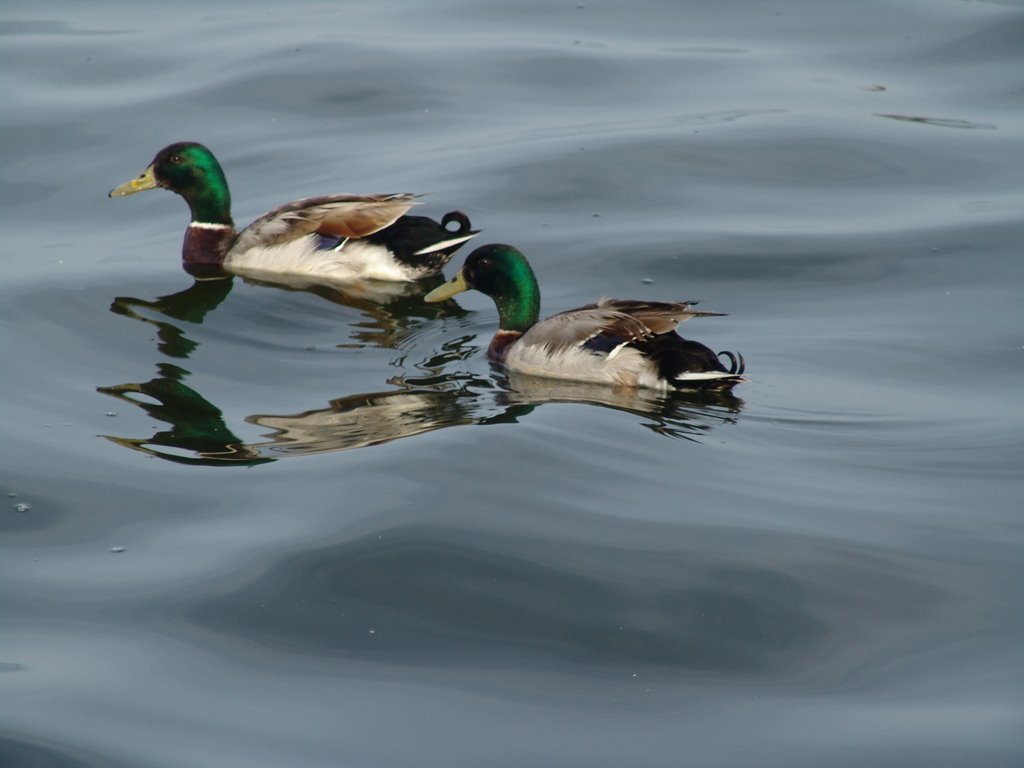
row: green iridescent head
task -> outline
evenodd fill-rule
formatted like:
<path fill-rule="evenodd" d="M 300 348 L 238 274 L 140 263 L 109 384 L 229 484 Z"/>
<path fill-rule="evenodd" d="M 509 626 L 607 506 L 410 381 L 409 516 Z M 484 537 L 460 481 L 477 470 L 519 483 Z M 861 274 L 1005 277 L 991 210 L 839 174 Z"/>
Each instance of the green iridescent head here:
<path fill-rule="evenodd" d="M 476 249 L 466 259 L 462 267 L 453 279 L 430 292 L 424 299 L 429 302 L 441 301 L 469 289 L 475 289 L 491 297 L 498 308 L 501 329 L 524 332 L 538 321 L 540 301 L 540 291 L 534 272 L 523 254 L 512 246 L 500 244 L 489 244 Z"/>
<path fill-rule="evenodd" d="M 193 222 L 233 225 L 230 213 L 230 193 L 222 168 L 210 150 L 201 144 L 193 142 L 180 142 L 168 146 L 159 151 L 149 166 L 137 177 L 117 187 L 109 193 L 111 197 L 130 195 L 142 191 L 159 187 L 168 189 L 182 196 L 190 207 Z"/>

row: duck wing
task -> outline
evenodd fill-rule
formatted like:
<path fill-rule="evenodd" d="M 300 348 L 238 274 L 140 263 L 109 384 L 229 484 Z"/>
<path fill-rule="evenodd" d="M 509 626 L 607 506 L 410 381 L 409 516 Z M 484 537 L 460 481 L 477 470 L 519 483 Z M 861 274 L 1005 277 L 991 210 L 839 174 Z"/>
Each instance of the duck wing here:
<path fill-rule="evenodd" d="M 585 348 L 592 351 L 607 353 L 619 345 L 650 336 L 652 332 L 643 322 L 626 313 L 590 305 L 551 316 L 531 327 L 521 340 L 524 345 L 545 347 L 548 352 L 555 353 L 573 348 Z"/>
<path fill-rule="evenodd" d="M 695 310 L 691 306 L 696 302 L 657 302 L 602 298 L 599 302 L 551 316 L 529 330 L 524 341 L 533 344 L 542 344 L 552 351 L 573 347 L 580 347 L 596 353 L 610 354 L 617 347 L 674 331 L 679 324 L 693 317 L 716 316 L 722 314 Z"/>
<path fill-rule="evenodd" d="M 240 233 L 231 249 L 231 253 L 241 253 L 252 249 L 280 245 L 314 233 L 339 239 L 364 237 L 389 226 L 406 213 L 416 202 L 416 195 L 406 194 L 386 195 L 341 195 L 310 197 L 287 203 L 270 211 L 254 221 Z"/>
<path fill-rule="evenodd" d="M 587 307 L 628 315 L 641 323 L 649 329 L 650 333 L 659 334 L 671 332 L 681 323 L 695 317 L 723 316 L 726 314 L 693 309 L 697 301 L 671 302 L 618 299 L 603 297 L 595 304 Z"/>

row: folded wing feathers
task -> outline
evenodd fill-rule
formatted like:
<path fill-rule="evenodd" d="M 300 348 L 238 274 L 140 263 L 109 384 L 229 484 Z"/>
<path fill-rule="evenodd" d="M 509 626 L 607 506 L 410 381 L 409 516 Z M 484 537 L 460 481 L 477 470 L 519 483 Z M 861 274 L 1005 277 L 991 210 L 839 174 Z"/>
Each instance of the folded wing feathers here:
<path fill-rule="evenodd" d="M 639 319 L 625 313 L 591 306 L 554 315 L 535 326 L 528 334 L 527 340 L 542 344 L 553 353 L 563 349 L 583 347 L 596 353 L 611 354 L 618 346 L 650 336 L 652 331 Z"/>
<path fill-rule="evenodd" d="M 409 194 L 386 195 L 339 195 L 304 198 L 280 206 L 261 216 L 240 233 L 232 251 L 241 252 L 252 248 L 279 245 L 312 233 L 339 238 L 364 237 L 389 226 L 416 204 L 416 196 Z"/>
<path fill-rule="evenodd" d="M 652 333 L 659 334 L 672 331 L 681 323 L 695 317 L 723 316 L 724 313 L 709 312 L 692 309 L 696 301 L 678 302 L 665 302 L 602 298 L 593 306 L 627 314 L 635 318 L 649 328 Z"/>
<path fill-rule="evenodd" d="M 698 311 L 691 307 L 697 302 L 656 302 L 604 298 L 596 303 L 551 316 L 535 328 L 542 343 L 552 350 L 573 346 L 586 347 L 595 352 L 613 353 L 617 347 L 657 335 L 672 332 L 681 323 L 693 317 L 719 316 L 723 313 Z"/>

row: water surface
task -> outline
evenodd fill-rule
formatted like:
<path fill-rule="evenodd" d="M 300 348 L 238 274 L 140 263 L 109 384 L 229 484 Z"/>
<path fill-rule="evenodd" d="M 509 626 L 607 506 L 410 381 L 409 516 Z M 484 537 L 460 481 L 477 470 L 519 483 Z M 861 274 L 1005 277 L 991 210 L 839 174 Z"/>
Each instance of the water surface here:
<path fill-rule="evenodd" d="M 866 2 L 418 3 L 203 4 L 40 3 L 0 13 L 5 161 L 0 200 L 8 240 L 0 306 L 5 412 L 0 464 L 0 765 L 72 768 L 272 766 L 1015 766 L 1024 762 L 1021 475 L 1024 459 L 1022 262 L 1021 4 L 1005 2 Z M 745 354 L 751 378 L 729 394 L 658 397 L 505 375 L 484 359 L 497 314 L 479 293 L 441 307 L 422 303 L 423 285 L 393 290 L 192 279 L 177 262 L 187 209 L 165 192 L 109 201 L 106 191 L 140 171 L 163 144 L 184 139 L 206 142 L 225 164 L 240 224 L 285 200 L 322 192 L 425 192 L 424 215 L 463 209 L 489 242 L 513 242 L 533 261 L 549 313 L 610 296 L 696 300 L 729 316 L 687 323 L 688 336 Z"/>

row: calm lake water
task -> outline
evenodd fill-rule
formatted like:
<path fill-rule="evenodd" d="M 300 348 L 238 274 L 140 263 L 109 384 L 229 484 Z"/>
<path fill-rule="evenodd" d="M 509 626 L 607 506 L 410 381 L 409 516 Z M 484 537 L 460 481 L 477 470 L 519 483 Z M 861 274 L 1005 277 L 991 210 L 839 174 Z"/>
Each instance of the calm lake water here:
<path fill-rule="evenodd" d="M 417 767 L 1024 766 L 1024 260 L 1024 3 L 951 0 L 463 2 L 132 3 L 67 1 L 8 4 L 0 13 L 3 256 L 0 481 L 0 766 L 22 768 Z M 191 280 L 178 261 L 187 208 L 165 191 L 110 201 L 106 191 L 139 172 L 163 144 L 186 139 L 206 142 L 225 164 L 240 224 L 283 201 L 324 192 L 427 192 L 421 214 L 463 210 L 489 241 L 515 243 L 535 264 L 548 313 L 609 296 L 696 300 L 729 316 L 689 322 L 685 335 L 746 355 L 750 379 L 728 395 L 661 397 L 505 377 L 484 359 L 497 314 L 479 293 L 442 307 L 422 303 L 422 285 L 403 292 Z"/>

